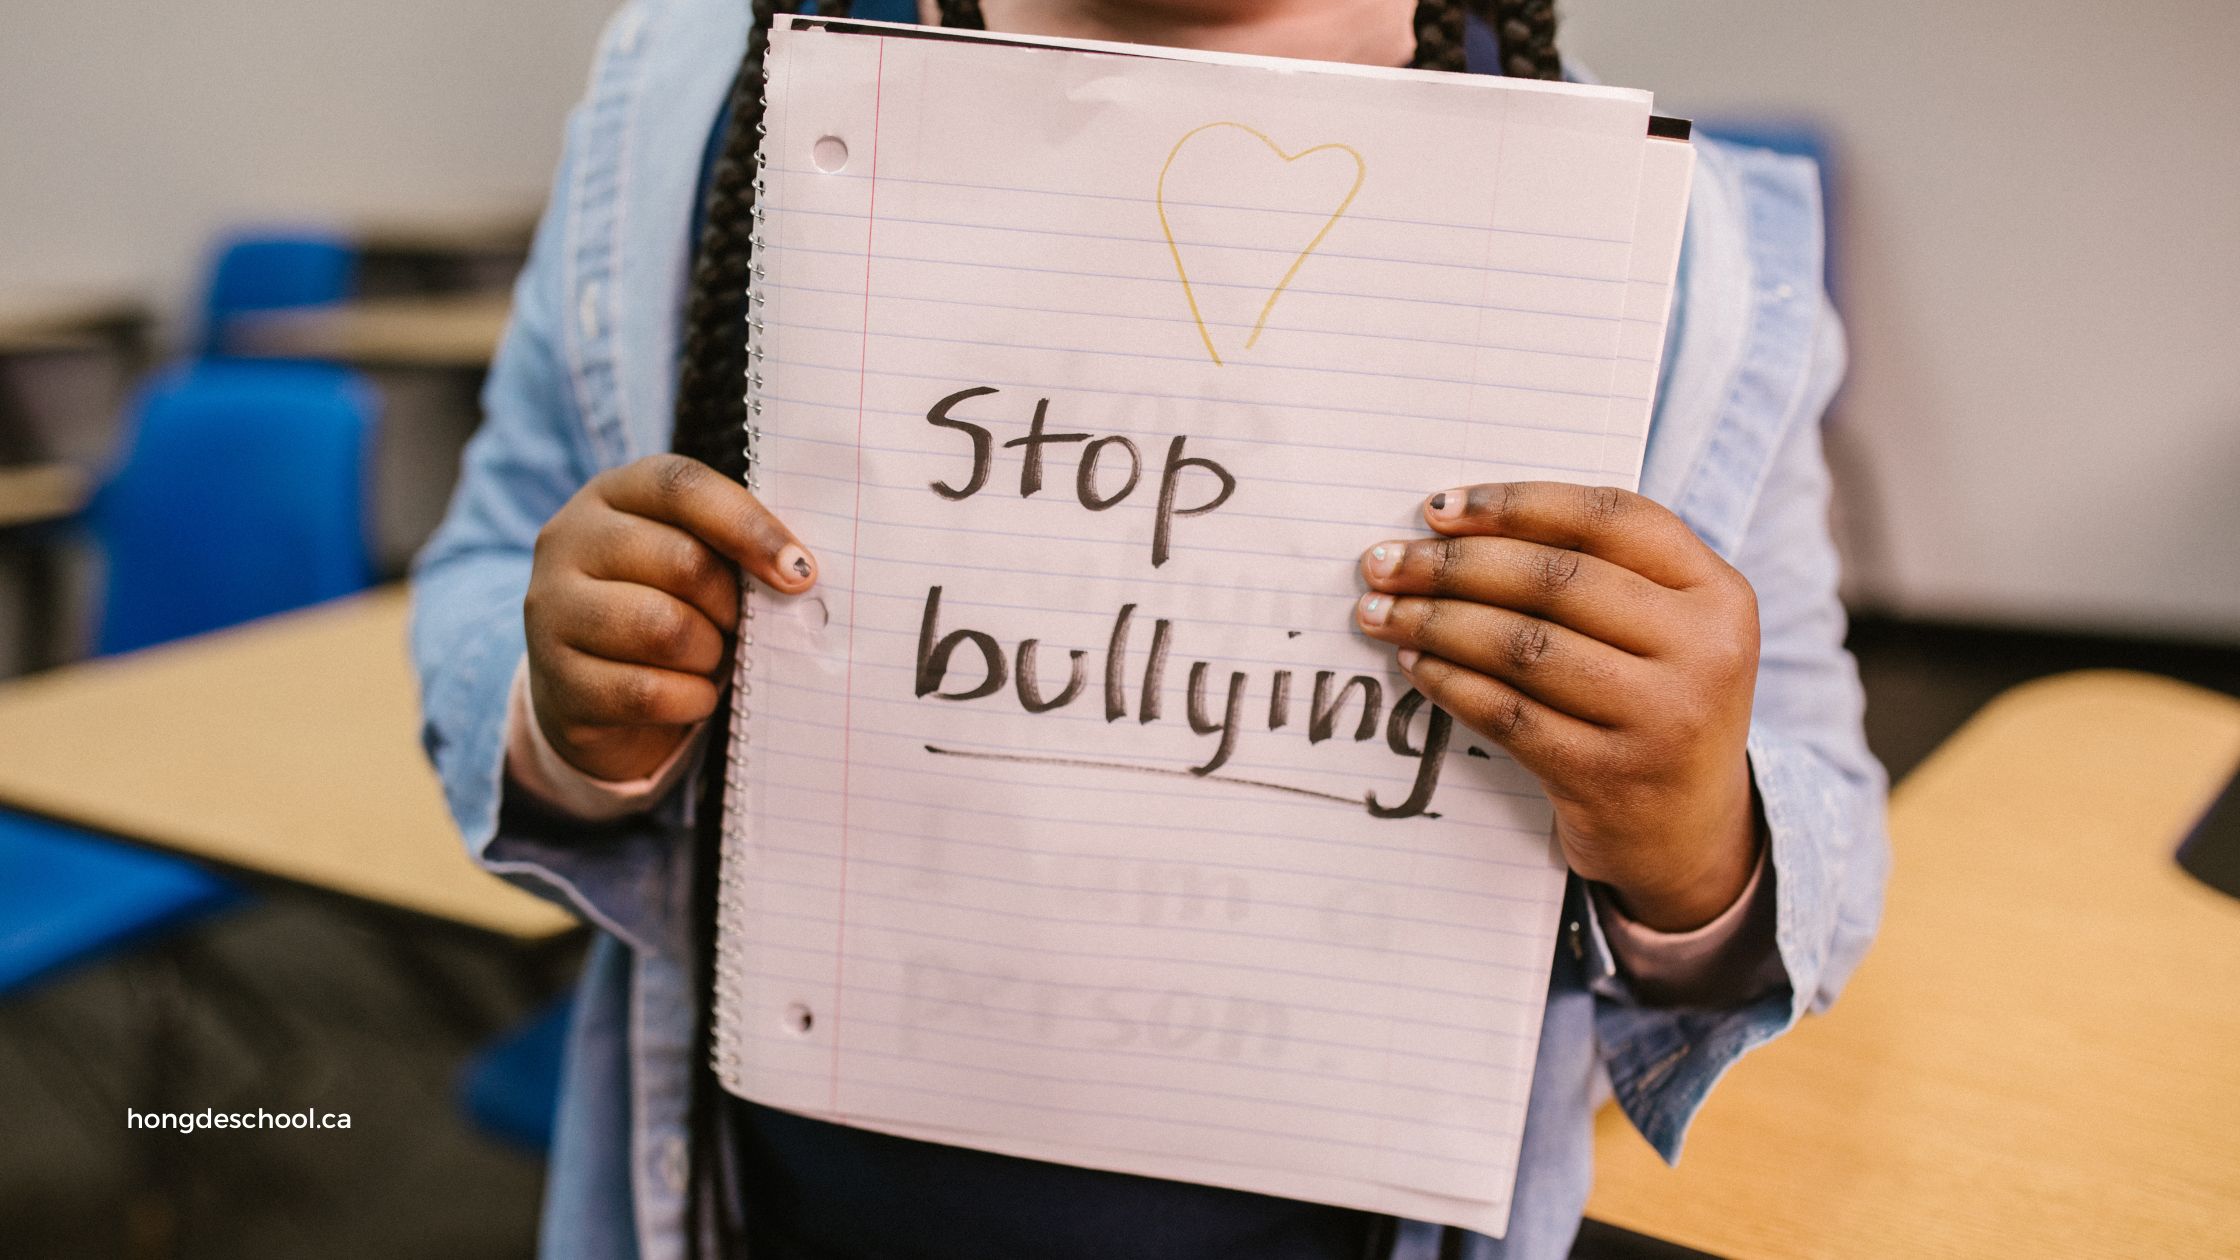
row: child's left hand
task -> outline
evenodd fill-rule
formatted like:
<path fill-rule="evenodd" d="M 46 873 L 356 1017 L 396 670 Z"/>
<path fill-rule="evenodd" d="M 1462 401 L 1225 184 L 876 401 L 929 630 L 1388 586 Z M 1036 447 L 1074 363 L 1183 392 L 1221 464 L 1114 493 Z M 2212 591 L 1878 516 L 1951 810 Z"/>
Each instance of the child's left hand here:
<path fill-rule="evenodd" d="M 1628 915 L 1653 929 L 1682 932 L 1707 922 L 1735 901 L 1757 861 L 1755 808 L 1746 748 L 1759 645 L 1756 600 L 1750 584 L 1667 509 L 1632 492 L 1551 482 L 1484 484 L 1431 496 L 1424 517 L 1444 537 L 1378 544 L 1360 562 L 1371 589 L 1356 608 L 1365 633 L 1400 646 L 1400 667 L 1418 689 L 1464 724 L 1500 745 L 1537 777 L 1555 806 L 1558 835 L 1572 870 L 1609 886 Z"/>

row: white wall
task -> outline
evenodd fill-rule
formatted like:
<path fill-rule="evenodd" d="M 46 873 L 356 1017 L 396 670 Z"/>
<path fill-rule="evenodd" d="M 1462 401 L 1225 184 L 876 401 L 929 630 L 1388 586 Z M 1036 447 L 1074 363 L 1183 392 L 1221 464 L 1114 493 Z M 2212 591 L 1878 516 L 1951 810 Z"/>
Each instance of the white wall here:
<path fill-rule="evenodd" d="M 367 216 L 503 209 L 540 203 L 558 152 L 564 113 L 580 93 L 597 33 L 614 0 L 100 0 L 96 3 L 10 4 L 0 42 L 0 296 L 57 287 L 109 286 L 145 291 L 174 307 L 189 293 L 212 229 L 232 222 L 307 219 L 347 222 Z"/>
<path fill-rule="evenodd" d="M 2118 6 L 2099 0 L 1571 0 L 1563 7 L 1565 46 L 1607 81 L 1654 89 L 1665 111 L 1709 115 L 1804 114 L 1823 120 L 1841 145 L 1840 207 L 1854 367 L 1837 434 L 1855 593 L 1866 602 L 1914 614 L 2148 630 L 2240 641 L 2240 5 L 2226 0 L 2161 0 Z"/>
<path fill-rule="evenodd" d="M 2113 6 L 2101 0 L 1567 0 L 1565 44 L 1611 81 L 1655 88 L 1669 110 L 1704 114 L 1805 113 L 1824 119 L 1841 143 L 1847 300 L 1856 364 L 1838 436 L 1855 595 L 1906 612 L 2240 637 L 2240 3 L 2180 0 Z M 243 218 L 358 216 L 514 205 L 540 198 L 608 0 L 106 0 L 11 5 L 0 47 L 0 293 L 49 285 L 122 284 L 174 303 L 187 292 L 211 229 Z"/>

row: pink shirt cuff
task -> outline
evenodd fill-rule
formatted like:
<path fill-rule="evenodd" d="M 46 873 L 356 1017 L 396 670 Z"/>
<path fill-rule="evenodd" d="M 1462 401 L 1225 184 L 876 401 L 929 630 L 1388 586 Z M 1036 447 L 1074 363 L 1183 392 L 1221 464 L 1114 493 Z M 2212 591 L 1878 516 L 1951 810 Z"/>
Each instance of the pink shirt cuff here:
<path fill-rule="evenodd" d="M 641 778 L 618 782 L 596 778 L 568 763 L 549 742 L 534 715 L 525 659 L 514 675 L 509 694 L 506 739 L 506 772 L 513 784 L 549 808 L 579 820 L 591 822 L 611 821 L 650 808 L 682 778 L 705 724 L 699 725 L 657 769 Z"/>
<path fill-rule="evenodd" d="M 1723 1005 L 1749 1000 L 1779 986 L 1785 976 L 1774 941 L 1775 883 L 1770 870 L 1770 844 L 1762 844 L 1756 867 L 1734 902 L 1712 921 L 1688 932 L 1664 933 L 1630 920 L 1603 886 L 1590 884 L 1593 906 L 1614 960 L 1643 1001 L 1667 1005 Z"/>

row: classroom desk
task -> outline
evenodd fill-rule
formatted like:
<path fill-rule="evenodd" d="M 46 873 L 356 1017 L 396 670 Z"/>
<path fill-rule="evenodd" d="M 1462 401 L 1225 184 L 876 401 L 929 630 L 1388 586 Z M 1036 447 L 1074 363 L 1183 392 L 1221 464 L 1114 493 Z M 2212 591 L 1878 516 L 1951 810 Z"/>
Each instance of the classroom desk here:
<path fill-rule="evenodd" d="M 527 255 L 542 207 L 531 205 L 436 214 L 423 213 L 368 217 L 355 222 L 349 232 L 362 254 L 463 255 Z"/>
<path fill-rule="evenodd" d="M 12 294 L 0 298 L 0 349 L 42 350 L 87 342 L 99 344 L 123 331 L 135 330 L 149 318 L 145 304 L 130 296 L 108 292 L 72 290 L 38 294 Z"/>
<path fill-rule="evenodd" d="M 555 906 L 477 869 L 465 854 L 419 746 L 415 688 L 405 653 L 406 593 L 394 587 L 148 651 L 86 663 L 0 684 L 0 804 L 254 873 L 300 883 L 522 939 L 541 940 L 568 931 L 576 921 Z"/>
<path fill-rule="evenodd" d="M 44 668 L 53 659 L 62 586 L 61 562 L 53 538 L 39 528 L 68 521 L 86 505 L 92 493 L 91 477 L 75 464 L 52 462 L 0 465 L 0 561 L 14 579 L 18 607 L 15 613 L 16 659 L 11 663 L 0 660 L 0 672 Z"/>
<path fill-rule="evenodd" d="M 84 471 L 74 465 L 52 462 L 26 465 L 0 466 L 0 531 L 68 519 L 85 505 L 91 493 L 91 480 Z"/>
<path fill-rule="evenodd" d="M 89 353 L 106 350 L 110 343 L 94 333 L 43 328 L 36 326 L 0 326 L 0 357 L 23 357 L 43 355 Z"/>
<path fill-rule="evenodd" d="M 412 214 L 359 221 L 350 231 L 359 251 L 358 290 L 366 297 L 419 293 L 455 293 L 510 285 L 528 255 L 540 209 L 536 204 L 513 207 Z"/>
<path fill-rule="evenodd" d="M 116 392 L 146 364 L 150 315 L 144 303 L 125 295 L 86 290 L 0 293 L 0 463 L 16 464 L 55 458 L 88 459 L 87 438 L 105 438 Z M 73 383 L 56 390 L 57 370 Z M 105 386 L 87 391 L 87 380 L 100 378 Z M 84 372 L 97 366 L 102 376 L 89 379 Z"/>
<path fill-rule="evenodd" d="M 1833 1010 L 1747 1057 L 1710 1097 L 1678 1169 L 1666 1169 L 1613 1108 L 1598 1117 L 1597 1187 L 1587 1211 L 1598 1220 L 1727 1257 L 2240 1256 L 2240 902 L 2195 881 L 2173 862 L 2173 849 L 2240 762 L 2240 701 L 2145 675 L 2090 671 L 2025 684 L 1986 706 L 1896 790 L 1890 811 L 1895 861 L 1880 940 Z"/>
<path fill-rule="evenodd" d="M 245 355 L 336 360 L 366 367 L 459 369 L 479 371 L 488 367 L 507 323 L 511 294 L 498 291 L 452 295 L 366 299 L 301 310 L 242 316 L 229 325 L 228 350 Z"/>

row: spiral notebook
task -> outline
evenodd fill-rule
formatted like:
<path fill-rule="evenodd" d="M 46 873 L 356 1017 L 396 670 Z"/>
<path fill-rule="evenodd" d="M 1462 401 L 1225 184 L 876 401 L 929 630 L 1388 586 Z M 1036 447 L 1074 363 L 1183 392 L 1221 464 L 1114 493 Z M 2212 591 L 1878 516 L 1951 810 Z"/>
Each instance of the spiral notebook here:
<path fill-rule="evenodd" d="M 753 300 L 752 483 L 820 557 L 820 585 L 801 598 L 750 592 L 738 666 L 720 888 L 716 1068 L 729 1091 L 775 1108 L 913 1138 L 1505 1232 L 1566 877 L 1536 782 L 1493 746 L 1425 702 L 1351 621 L 1363 548 L 1420 532 L 1423 497 L 1446 486 L 1527 477 L 1634 486 L 1643 454 L 1693 161 L 1684 126 L 1654 126 L 1644 92 L 792 18 L 772 38 Z"/>

